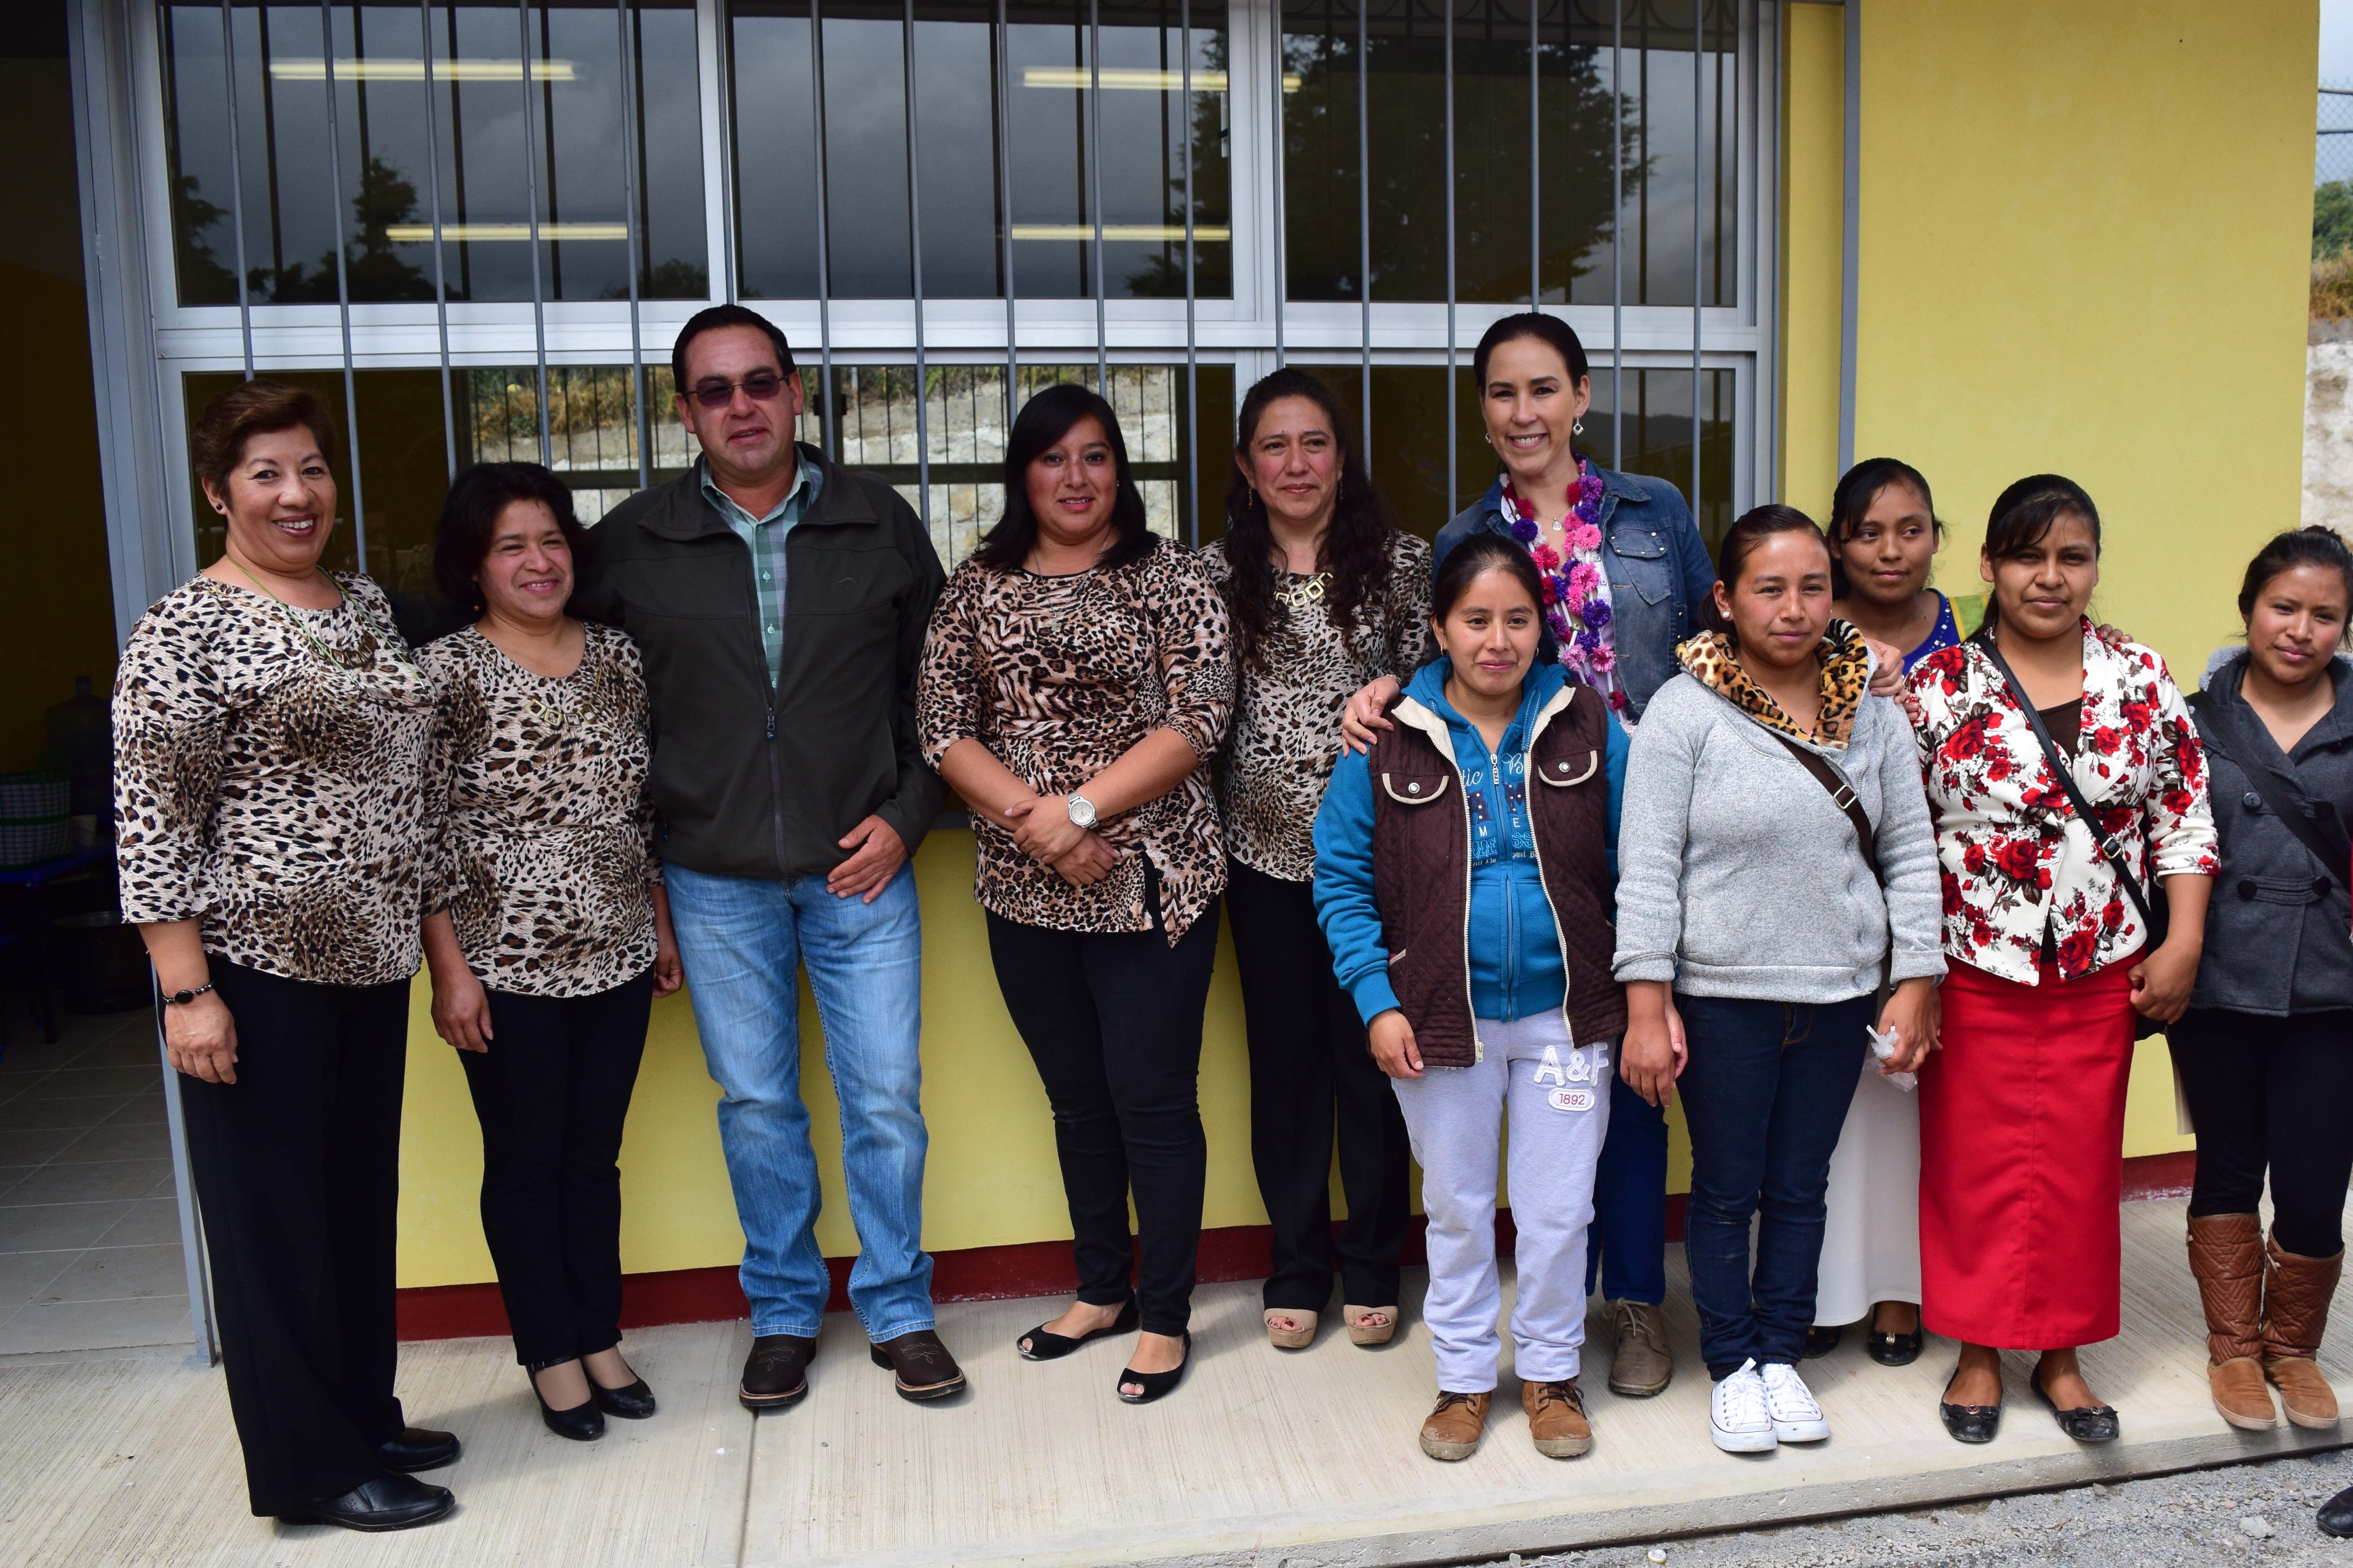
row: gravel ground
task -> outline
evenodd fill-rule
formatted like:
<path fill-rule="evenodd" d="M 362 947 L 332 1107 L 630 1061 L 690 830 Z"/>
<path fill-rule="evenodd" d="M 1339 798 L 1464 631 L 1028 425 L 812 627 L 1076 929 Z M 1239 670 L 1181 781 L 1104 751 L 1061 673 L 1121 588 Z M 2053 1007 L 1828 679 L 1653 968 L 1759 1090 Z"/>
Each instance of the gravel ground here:
<path fill-rule="evenodd" d="M 1673 1568 L 1842 1568 L 1885 1564 L 1916 1568 L 1987 1568 L 2014 1564 L 2077 1564 L 2118 1568 L 2257 1563 L 2353 1565 L 2353 1542 L 2326 1538 L 2313 1525 L 2313 1512 L 2322 1501 L 2353 1483 L 2353 1452 L 2336 1452 L 2124 1483 L 1945 1506 L 1936 1509 L 1668 1542 L 1653 1548 L 1625 1546 L 1507 1560 L 1514 1568 L 1645 1568 L 1661 1561 Z"/>

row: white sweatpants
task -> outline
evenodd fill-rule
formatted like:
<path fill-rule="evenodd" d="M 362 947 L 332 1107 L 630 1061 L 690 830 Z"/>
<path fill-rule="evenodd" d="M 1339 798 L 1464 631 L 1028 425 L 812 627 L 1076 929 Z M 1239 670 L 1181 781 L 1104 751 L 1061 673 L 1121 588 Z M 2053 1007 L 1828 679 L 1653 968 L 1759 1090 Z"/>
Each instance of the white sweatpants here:
<path fill-rule="evenodd" d="M 1477 1393 L 1493 1390 L 1498 1373 L 1500 1285 L 1494 1258 L 1500 1136 L 1509 1117 L 1509 1196 L 1516 1232 L 1517 1290 L 1511 1323 L 1517 1374 L 1525 1381 L 1555 1382 L 1578 1375 L 1586 1315 L 1585 1270 L 1596 1166 L 1608 1128 L 1613 1040 L 1570 1044 L 1567 1024 L 1556 1008 L 1514 1022 L 1477 1020 L 1482 1060 L 1467 1068 L 1428 1068 L 1420 1080 L 1393 1079 L 1416 1158 L 1422 1167 L 1430 1278 L 1424 1312 L 1434 1343 L 1438 1387 L 1444 1391 Z"/>

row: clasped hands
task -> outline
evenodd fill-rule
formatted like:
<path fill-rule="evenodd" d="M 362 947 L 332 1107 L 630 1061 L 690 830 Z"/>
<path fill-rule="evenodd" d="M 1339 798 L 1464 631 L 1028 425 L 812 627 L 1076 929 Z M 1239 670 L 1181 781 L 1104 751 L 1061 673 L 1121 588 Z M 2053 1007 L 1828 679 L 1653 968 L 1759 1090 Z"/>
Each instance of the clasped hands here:
<path fill-rule="evenodd" d="M 1084 887 L 1106 878 L 1120 860 L 1122 852 L 1109 845 L 1094 829 L 1082 828 L 1069 819 L 1067 795 L 1033 796 L 1005 808 L 1004 815 L 1011 826 L 1015 847 L 1040 863 L 1051 868 L 1072 886 Z"/>

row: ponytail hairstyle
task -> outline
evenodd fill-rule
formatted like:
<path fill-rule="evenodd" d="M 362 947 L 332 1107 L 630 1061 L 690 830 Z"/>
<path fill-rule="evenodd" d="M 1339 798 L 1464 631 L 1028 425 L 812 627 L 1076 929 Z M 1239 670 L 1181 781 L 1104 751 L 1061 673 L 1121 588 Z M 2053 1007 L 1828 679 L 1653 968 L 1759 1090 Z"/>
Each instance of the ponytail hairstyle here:
<path fill-rule="evenodd" d="M 1855 537 L 1865 516 L 1890 485 L 1903 484 L 1916 491 L 1931 521 L 1936 540 L 1940 548 L 1946 534 L 1945 523 L 1936 516 L 1932 492 L 1924 474 L 1901 459 L 1882 457 L 1864 459 L 1855 464 L 1839 481 L 1834 493 L 1828 536 L 1832 549 L 1831 574 L 1833 597 L 1847 597 L 1850 588 L 1839 548 Z"/>
<path fill-rule="evenodd" d="M 1988 560 L 1996 562 L 2020 555 L 2040 544 L 2055 522 L 2063 516 L 2082 518 L 2090 529 L 2095 559 L 2102 548 L 2102 526 L 2096 508 L 2087 492 L 2073 481 L 2057 474 L 2040 474 L 2020 479 L 2003 490 L 1993 504 L 1982 549 Z M 1979 636 L 1989 636 L 1999 623 L 1999 595 L 1989 591 Z"/>
<path fill-rule="evenodd" d="M 2345 585 L 2349 607 L 2353 607 L 2353 552 L 2335 531 L 2321 524 L 2279 532 L 2264 544 L 2248 565 L 2236 603 L 2243 623 L 2251 619 L 2255 602 L 2276 576 L 2297 568 L 2308 566 L 2338 573 Z M 2345 631 L 2340 636 L 2340 647 L 2353 643 L 2353 616 L 2348 616 Z"/>
<path fill-rule="evenodd" d="M 1770 537 L 1803 531 L 1823 543 L 1834 570 L 1836 557 L 1818 525 L 1806 514 L 1792 507 L 1777 503 L 1759 506 L 1742 515 L 1728 530 L 1719 548 L 1719 579 L 1727 598 L 1736 590 L 1750 555 Z M 1729 638 L 1736 636 L 1734 625 L 1719 607 L 1712 592 L 1702 599 L 1697 617 L 1701 629 L 1717 632 Z"/>
<path fill-rule="evenodd" d="M 1282 398 L 1303 398 L 1321 409 L 1339 453 L 1336 507 L 1319 552 L 1318 567 L 1332 572 L 1332 584 L 1323 601 L 1331 625 L 1345 636 L 1360 616 L 1385 602 L 1391 584 L 1390 515 L 1348 437 L 1349 421 L 1331 389 L 1309 372 L 1287 366 L 1261 379 L 1245 395 L 1238 417 L 1237 458 L 1226 500 L 1228 577 L 1225 585 L 1237 653 L 1247 667 L 1264 669 L 1262 644 L 1271 616 L 1277 579 L 1271 558 L 1271 535 L 1265 507 L 1246 475 L 1251 447 L 1267 408 Z"/>
<path fill-rule="evenodd" d="M 1504 570 L 1525 588 L 1541 617 L 1543 606 L 1542 581 L 1528 550 L 1517 541 L 1502 534 L 1482 531 L 1472 534 L 1450 552 L 1438 567 L 1434 580 L 1430 613 L 1434 623 L 1442 624 L 1474 580 L 1491 568 Z"/>

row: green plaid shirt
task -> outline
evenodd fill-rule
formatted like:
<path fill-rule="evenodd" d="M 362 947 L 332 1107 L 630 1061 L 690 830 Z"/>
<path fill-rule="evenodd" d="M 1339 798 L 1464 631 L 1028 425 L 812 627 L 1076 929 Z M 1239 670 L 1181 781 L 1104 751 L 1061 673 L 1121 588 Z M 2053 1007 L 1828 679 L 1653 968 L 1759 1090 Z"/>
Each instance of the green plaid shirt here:
<path fill-rule="evenodd" d="M 711 478 L 707 464 L 698 457 L 697 468 L 702 492 L 749 550 L 754 564 L 763 645 L 772 689 L 780 677 L 787 574 L 786 542 L 789 532 L 815 502 L 822 482 L 822 469 L 797 451 L 798 468 L 795 487 L 768 515 L 756 519 L 721 489 Z"/>

